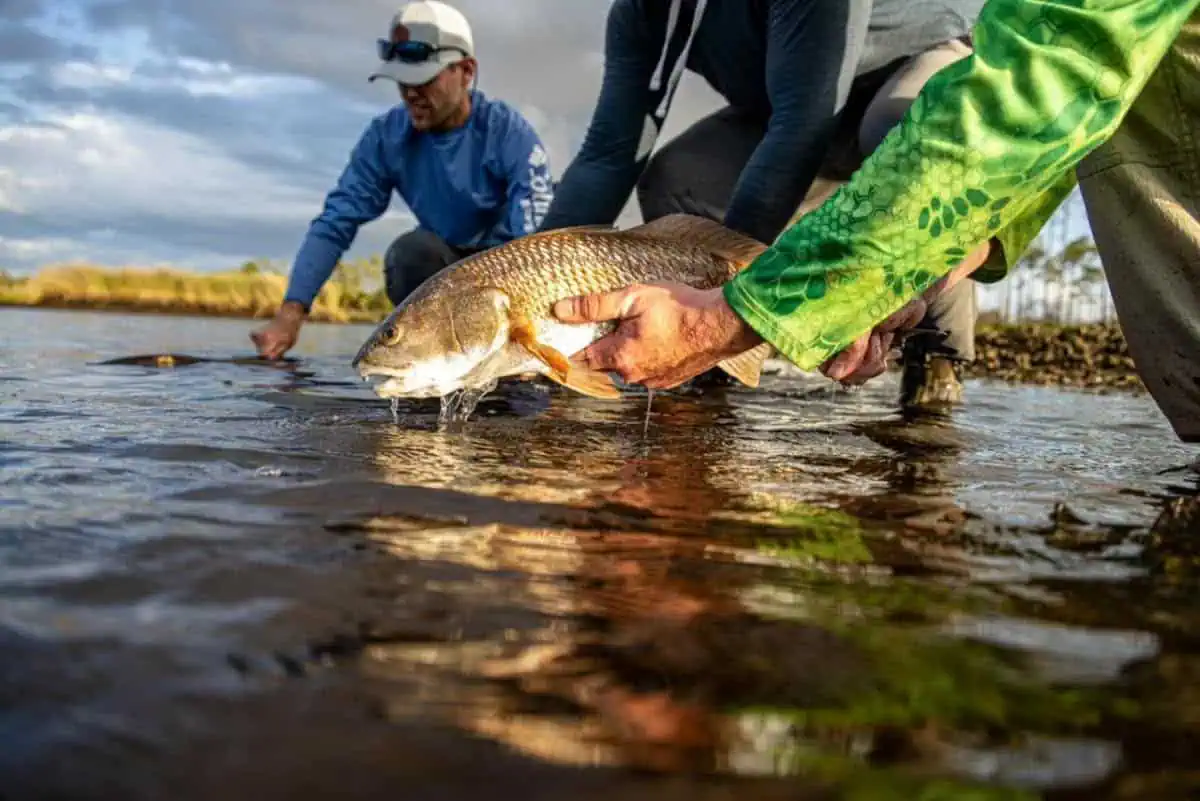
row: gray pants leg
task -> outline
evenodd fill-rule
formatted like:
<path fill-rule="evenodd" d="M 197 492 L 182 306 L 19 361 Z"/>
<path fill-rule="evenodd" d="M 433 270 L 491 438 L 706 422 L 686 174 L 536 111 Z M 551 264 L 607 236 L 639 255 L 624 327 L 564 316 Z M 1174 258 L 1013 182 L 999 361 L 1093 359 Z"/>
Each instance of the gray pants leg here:
<path fill-rule="evenodd" d="M 731 107 L 726 107 L 698 121 L 670 142 L 651 158 L 637 186 L 637 197 L 643 221 L 649 222 L 674 213 L 685 213 L 705 217 L 721 223 L 741 172 L 765 133 L 765 123 Z M 734 382 L 718 368 L 713 368 L 692 380 L 692 387 L 728 385 Z"/>
<path fill-rule="evenodd" d="M 765 133 L 765 122 L 731 107 L 726 107 L 698 121 L 670 142 L 651 158 L 637 186 L 637 197 L 643 220 L 647 222 L 675 213 L 686 213 L 722 221 L 740 175 Z"/>
<path fill-rule="evenodd" d="M 397 305 L 431 276 L 462 258 L 462 252 L 449 245 L 436 234 L 424 229 L 416 228 L 398 237 L 389 247 L 384 256 L 384 267 L 386 292 L 393 305 Z"/>

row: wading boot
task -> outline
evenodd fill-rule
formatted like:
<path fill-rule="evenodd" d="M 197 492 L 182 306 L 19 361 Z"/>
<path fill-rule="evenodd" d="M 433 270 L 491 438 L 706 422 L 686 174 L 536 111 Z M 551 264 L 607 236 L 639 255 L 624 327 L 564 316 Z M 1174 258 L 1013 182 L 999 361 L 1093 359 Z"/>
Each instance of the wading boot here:
<path fill-rule="evenodd" d="M 899 402 L 902 409 L 908 411 L 927 411 L 944 410 L 948 407 L 962 403 L 964 391 L 961 361 L 931 351 L 927 340 L 916 335 L 906 340 L 902 347 L 902 365 L 901 386 Z"/>

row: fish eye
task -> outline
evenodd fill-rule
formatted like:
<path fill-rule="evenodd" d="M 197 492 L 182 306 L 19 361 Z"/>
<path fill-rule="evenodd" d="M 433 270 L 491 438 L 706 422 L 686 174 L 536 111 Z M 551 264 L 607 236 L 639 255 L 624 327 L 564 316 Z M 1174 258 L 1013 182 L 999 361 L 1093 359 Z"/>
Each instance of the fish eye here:
<path fill-rule="evenodd" d="M 394 325 L 390 325 L 382 331 L 381 338 L 386 345 L 394 345 L 398 343 L 400 338 L 400 331 L 398 326 Z"/>

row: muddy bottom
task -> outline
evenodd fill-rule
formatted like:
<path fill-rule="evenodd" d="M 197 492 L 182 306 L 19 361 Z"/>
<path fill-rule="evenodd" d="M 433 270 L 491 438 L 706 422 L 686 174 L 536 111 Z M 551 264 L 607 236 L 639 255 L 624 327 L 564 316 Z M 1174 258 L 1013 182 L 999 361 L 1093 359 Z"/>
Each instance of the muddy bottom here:
<path fill-rule="evenodd" d="M 818 378 L 778 369 L 758 391 L 655 394 L 648 418 L 644 393 L 604 403 L 541 384 L 502 383 L 459 432 L 437 431 L 437 402 L 402 404 L 398 422 L 347 367 L 366 328 L 308 326 L 291 363 L 266 365 L 250 357 L 246 322 L 8 310 L 0 316 L 0 799 L 662 799 L 1181 799 L 1200 795 L 1200 523 L 1194 474 L 1177 469 L 1200 455 L 1176 442 L 1149 399 L 969 381 L 966 405 L 943 417 L 904 420 L 894 410 L 895 380 L 847 393 Z"/>

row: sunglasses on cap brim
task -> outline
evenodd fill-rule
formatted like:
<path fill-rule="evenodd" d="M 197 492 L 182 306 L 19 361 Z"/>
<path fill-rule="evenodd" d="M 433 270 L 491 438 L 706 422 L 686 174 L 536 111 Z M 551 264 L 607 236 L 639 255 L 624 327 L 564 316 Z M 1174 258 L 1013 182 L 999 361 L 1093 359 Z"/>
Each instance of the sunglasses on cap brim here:
<path fill-rule="evenodd" d="M 461 48 L 455 47 L 436 47 L 425 42 L 414 41 L 394 42 L 388 39 L 377 39 L 377 50 L 379 58 L 384 62 L 395 61 L 411 64 L 423 63 L 430 60 L 443 51 L 458 51 L 466 58 L 468 54 Z"/>

